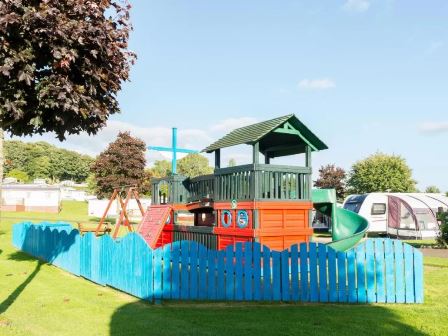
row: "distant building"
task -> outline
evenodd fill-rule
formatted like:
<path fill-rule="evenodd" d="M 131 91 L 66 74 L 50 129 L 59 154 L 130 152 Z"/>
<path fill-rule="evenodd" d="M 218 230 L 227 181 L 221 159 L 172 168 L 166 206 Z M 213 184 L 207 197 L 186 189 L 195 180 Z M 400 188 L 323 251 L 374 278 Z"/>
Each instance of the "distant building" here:
<path fill-rule="evenodd" d="M 43 184 L 5 184 L 0 187 L 2 188 L 0 203 L 0 210 L 5 211 L 16 211 L 59 213 L 61 204 L 61 192 L 59 187 L 45 185 Z"/>
<path fill-rule="evenodd" d="M 87 194 L 86 191 L 77 189 L 72 187 L 61 187 L 61 199 L 64 200 L 84 201 L 86 201 Z"/>
<path fill-rule="evenodd" d="M 96 217 L 102 217 L 107 206 L 109 202 L 109 200 L 88 199 L 88 215 Z M 133 220 L 138 220 L 142 218 L 138 205 L 135 199 L 130 199 L 128 206 L 128 213 L 129 217 Z M 113 218 L 117 216 L 117 202 L 113 202 L 109 211 L 108 216 Z M 140 199 L 140 200 L 145 212 L 151 204 L 151 199 Z"/>
<path fill-rule="evenodd" d="M 17 178 L 11 177 L 7 177 L 3 179 L 3 184 L 13 184 L 18 183 L 18 182 Z"/>

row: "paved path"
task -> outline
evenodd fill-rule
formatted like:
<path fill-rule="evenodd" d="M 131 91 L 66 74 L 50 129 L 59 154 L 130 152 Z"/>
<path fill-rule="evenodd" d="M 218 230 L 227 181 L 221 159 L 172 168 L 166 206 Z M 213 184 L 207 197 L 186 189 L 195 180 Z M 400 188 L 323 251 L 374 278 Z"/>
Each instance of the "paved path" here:
<path fill-rule="evenodd" d="M 431 257 L 435 257 L 448 258 L 448 249 L 435 249 L 421 248 L 420 251 L 422 251 L 423 255 L 426 256 Z"/>

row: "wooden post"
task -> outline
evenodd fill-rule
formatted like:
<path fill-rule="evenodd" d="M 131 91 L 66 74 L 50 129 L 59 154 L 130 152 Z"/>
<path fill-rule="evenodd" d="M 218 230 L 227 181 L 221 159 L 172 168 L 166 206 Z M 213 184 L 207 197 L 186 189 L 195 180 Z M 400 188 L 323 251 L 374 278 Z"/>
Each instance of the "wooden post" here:
<path fill-rule="evenodd" d="M 253 146 L 253 164 L 258 164 L 259 162 L 259 142 L 256 142 Z"/>
<path fill-rule="evenodd" d="M 264 155 L 265 159 L 265 164 L 270 164 L 270 159 L 269 154 L 267 151 Z"/>
<path fill-rule="evenodd" d="M 306 188 L 307 199 L 311 199 L 312 179 L 312 155 L 311 148 L 308 144 L 306 147 L 306 167 L 309 168 L 310 168 L 310 172 L 307 176 L 307 190 Z"/>
<path fill-rule="evenodd" d="M 217 149 L 215 152 L 215 169 L 220 169 L 221 165 L 220 154 L 220 149 Z"/>

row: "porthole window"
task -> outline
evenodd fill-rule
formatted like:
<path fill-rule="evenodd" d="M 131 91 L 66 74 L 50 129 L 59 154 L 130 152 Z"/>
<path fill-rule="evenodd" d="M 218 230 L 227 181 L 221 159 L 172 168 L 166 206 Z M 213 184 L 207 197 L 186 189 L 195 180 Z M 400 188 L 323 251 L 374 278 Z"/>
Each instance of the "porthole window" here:
<path fill-rule="evenodd" d="M 239 210 L 237 214 L 237 224 L 239 228 L 243 229 L 247 227 L 248 225 L 248 220 L 249 220 L 247 211 L 245 210 Z"/>
<path fill-rule="evenodd" d="M 232 213 L 228 210 L 223 210 L 221 214 L 221 222 L 223 227 L 227 228 L 231 226 L 232 222 Z"/>

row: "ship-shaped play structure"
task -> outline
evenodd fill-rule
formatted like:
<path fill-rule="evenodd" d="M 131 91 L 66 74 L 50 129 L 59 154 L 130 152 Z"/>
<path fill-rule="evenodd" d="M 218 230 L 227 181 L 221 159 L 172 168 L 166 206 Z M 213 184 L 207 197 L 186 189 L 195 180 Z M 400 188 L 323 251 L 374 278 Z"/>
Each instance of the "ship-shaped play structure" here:
<path fill-rule="evenodd" d="M 332 217 L 332 247 L 338 250 L 345 250 L 352 247 L 362 239 L 368 227 L 368 222 L 362 217 L 354 213 L 337 207 L 334 190 L 312 190 L 312 153 L 329 148 L 293 114 L 236 129 L 203 150 L 207 153 L 215 153 L 215 165 L 213 174 L 189 178 L 176 174 L 163 178 L 152 180 L 152 204 L 145 213 L 138 231 L 153 249 L 165 244 L 180 240 L 192 240 L 200 242 L 209 248 L 222 249 L 229 245 L 239 242 L 258 242 L 276 250 L 282 250 L 294 244 L 310 241 L 313 233 L 311 222 L 313 208 Z M 221 168 L 221 149 L 242 144 L 252 146 L 252 164 Z M 299 154 L 304 157 L 302 166 L 274 165 L 270 163 L 271 159 Z"/>

